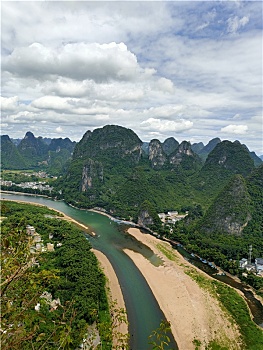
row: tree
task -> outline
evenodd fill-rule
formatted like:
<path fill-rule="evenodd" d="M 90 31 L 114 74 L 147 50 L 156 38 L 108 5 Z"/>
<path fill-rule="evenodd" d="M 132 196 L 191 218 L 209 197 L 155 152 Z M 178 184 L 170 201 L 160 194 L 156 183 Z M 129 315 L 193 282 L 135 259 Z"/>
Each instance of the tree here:
<path fill-rule="evenodd" d="M 166 345 L 167 346 L 168 346 L 170 342 L 170 339 L 167 333 L 171 332 L 171 325 L 169 321 L 163 320 L 162 320 L 160 324 L 159 328 L 158 328 L 152 332 L 153 333 L 149 336 L 149 340 L 150 340 L 149 344 L 153 345 L 153 350 L 164 350 Z"/>

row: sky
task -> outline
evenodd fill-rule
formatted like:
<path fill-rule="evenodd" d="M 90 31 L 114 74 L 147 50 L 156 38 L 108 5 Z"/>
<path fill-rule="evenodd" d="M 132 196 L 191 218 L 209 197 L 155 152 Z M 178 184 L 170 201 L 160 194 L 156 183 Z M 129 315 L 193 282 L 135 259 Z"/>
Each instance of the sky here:
<path fill-rule="evenodd" d="M 13 138 L 23 138 L 27 131 L 33 132 L 35 136 L 52 137 L 67 137 L 78 142 L 87 130 L 93 130 L 108 124 L 120 125 L 134 130 L 143 142 L 158 138 L 161 142 L 171 136 L 180 141 L 201 142 L 205 144 L 215 136 L 232 141 L 238 140 L 259 155 L 263 154 L 262 133 L 262 1 L 239 1 L 230 1 L 73 1 L 1 1 L 1 134 L 7 134 Z"/>

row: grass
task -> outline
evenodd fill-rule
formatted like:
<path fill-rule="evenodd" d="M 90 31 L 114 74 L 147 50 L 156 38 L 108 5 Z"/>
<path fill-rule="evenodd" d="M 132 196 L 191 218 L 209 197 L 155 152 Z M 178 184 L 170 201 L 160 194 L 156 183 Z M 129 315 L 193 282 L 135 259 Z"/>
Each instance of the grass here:
<path fill-rule="evenodd" d="M 158 242 L 156 246 L 169 260 L 173 261 L 177 261 L 179 260 L 177 256 L 176 256 L 172 250 L 172 248 L 169 249 L 169 247 L 163 244 L 159 243 Z"/>
<path fill-rule="evenodd" d="M 244 350 L 258 350 L 263 349 L 263 332 L 251 319 L 250 315 L 249 310 L 246 303 L 242 297 L 232 288 L 227 285 L 215 280 L 211 280 L 203 276 L 194 269 L 193 268 L 185 270 L 185 273 L 191 277 L 200 287 L 207 291 L 213 296 L 217 298 L 223 308 L 237 325 L 242 338 Z M 221 346 L 215 341 L 209 343 L 207 350 L 223 350 L 228 349 Z"/>

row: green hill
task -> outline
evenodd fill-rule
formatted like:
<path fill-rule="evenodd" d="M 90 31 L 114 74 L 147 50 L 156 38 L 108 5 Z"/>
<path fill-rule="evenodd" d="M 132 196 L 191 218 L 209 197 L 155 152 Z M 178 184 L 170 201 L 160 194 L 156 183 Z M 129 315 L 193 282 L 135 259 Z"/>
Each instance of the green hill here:
<path fill-rule="evenodd" d="M 76 143 L 67 138 L 63 139 L 61 138 L 55 139 L 44 139 L 41 137 L 36 138 L 33 133 L 27 132 L 24 138 L 19 142 L 12 142 L 8 135 L 1 136 L 1 168 L 4 169 L 14 170 L 31 169 L 43 170 L 48 172 L 53 175 L 60 175 L 64 173 L 68 162 L 72 155 Z M 48 143 L 45 141 L 51 141 Z"/>
<path fill-rule="evenodd" d="M 21 155 L 16 147 L 11 140 L 8 135 L 5 135 L 1 136 L 1 168 L 4 169 L 10 169 L 14 170 L 21 169 L 25 169 L 27 165 L 25 160 Z"/>
<path fill-rule="evenodd" d="M 251 199 L 247 189 L 246 180 L 240 175 L 235 175 L 224 188 L 216 198 L 207 211 L 202 221 L 200 228 L 203 232 L 210 232 L 208 233 L 216 232 L 220 233 L 241 234 L 243 230 L 251 219 L 252 218 L 251 211 Z"/>
<path fill-rule="evenodd" d="M 197 176 L 193 178 L 192 182 L 194 187 L 201 196 L 208 199 L 208 201 L 216 196 L 228 182 L 233 175 L 239 174 L 245 177 L 250 174 L 254 167 L 254 163 L 250 156 L 248 149 L 244 148 L 239 142 L 222 141 L 216 145 L 216 146 L 209 154 L 204 165 Z"/>

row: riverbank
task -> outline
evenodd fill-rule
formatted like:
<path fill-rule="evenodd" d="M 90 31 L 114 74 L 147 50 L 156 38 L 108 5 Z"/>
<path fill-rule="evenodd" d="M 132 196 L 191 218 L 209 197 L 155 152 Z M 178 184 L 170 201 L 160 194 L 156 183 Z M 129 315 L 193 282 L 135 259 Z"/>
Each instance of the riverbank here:
<path fill-rule="evenodd" d="M 73 223 L 77 226 L 85 230 L 85 232 L 90 232 L 89 227 L 85 225 L 68 216 L 62 212 L 58 210 L 51 207 L 47 207 L 51 210 L 53 210 L 61 214 L 61 216 L 57 216 L 56 218 L 69 221 L 69 222 Z M 48 206 L 37 203 L 30 202 L 18 200 L 14 200 L 6 198 L 1 198 L 1 200 L 6 201 L 12 201 L 20 203 L 29 204 L 37 206 L 41 206 L 46 207 Z"/>
<path fill-rule="evenodd" d="M 106 287 L 108 290 L 108 294 L 107 292 L 109 302 L 112 307 L 112 312 L 114 315 L 114 309 L 122 310 L 126 313 L 126 309 L 124 300 L 118 279 L 116 274 L 110 262 L 106 256 L 101 252 L 95 249 L 91 249 L 96 256 L 101 266 L 103 272 L 106 277 Z M 124 334 L 128 334 L 128 323 L 123 322 L 118 324 L 114 332 L 118 333 L 119 332 L 124 335 Z M 118 345 L 115 340 L 115 345 Z M 117 316 L 116 314 L 115 312 L 115 316 Z"/>
<path fill-rule="evenodd" d="M 114 217 L 109 214 L 103 211 L 102 211 L 95 209 L 87 209 L 88 211 L 97 213 L 105 216 L 111 219 Z"/>
<path fill-rule="evenodd" d="M 111 264 L 105 255 L 101 252 L 92 248 L 93 252 L 96 256 L 98 260 L 107 279 L 107 283 L 109 302 L 111 304 L 116 301 L 115 307 L 125 310 L 125 305 L 122 293 L 117 277 L 113 268 Z M 12 201 L 20 203 L 33 205 L 38 206 L 47 207 L 51 210 L 58 212 L 61 216 L 56 217 L 59 219 L 66 220 L 74 224 L 80 228 L 85 230 L 86 232 L 90 232 L 89 227 L 79 222 L 60 211 L 42 204 L 23 201 L 21 200 L 14 200 L 6 198 L 2 198 L 1 200 L 6 201 Z M 123 323 L 116 329 L 123 334 L 128 334 L 128 324 Z M 101 212 L 97 211 L 99 214 L 103 214 Z"/>
<path fill-rule="evenodd" d="M 30 193 L 17 191 L 13 191 L 3 190 L 1 189 L 0 193 L 15 194 L 22 195 L 35 196 L 40 197 L 51 198 L 52 200 L 52 197 L 46 196 L 48 195 L 36 194 Z"/>
<path fill-rule="evenodd" d="M 195 268 L 185 260 L 179 253 L 172 249 L 169 243 L 162 241 L 151 235 L 143 233 L 138 228 L 131 228 L 127 231 L 138 240 L 152 249 L 163 261 L 163 266 L 156 267 L 152 264 L 140 254 L 127 249 L 125 249 L 125 253 L 131 258 L 143 274 L 168 321 L 170 321 L 173 335 L 180 349 L 194 350 L 196 346 L 193 342 L 196 340 L 200 341 L 201 345 L 199 349 L 203 350 L 210 341 L 214 340 L 230 349 L 240 349 L 239 340 L 239 334 L 237 330 L 231 323 L 228 317 L 220 307 L 218 301 L 214 298 L 206 291 L 200 288 L 185 272 L 188 268 Z M 196 270 L 206 278 L 211 278 L 197 268 Z"/>

